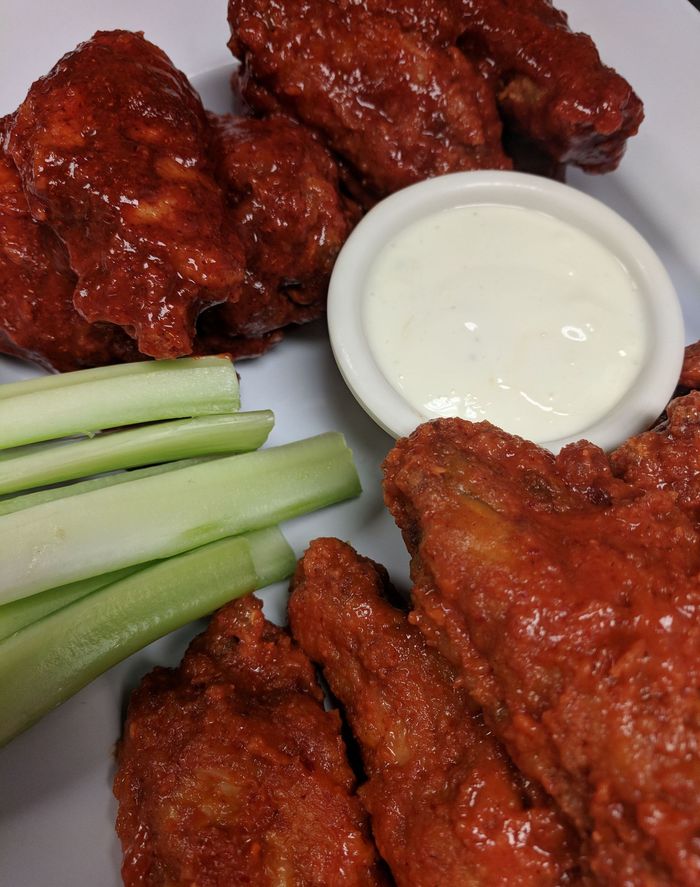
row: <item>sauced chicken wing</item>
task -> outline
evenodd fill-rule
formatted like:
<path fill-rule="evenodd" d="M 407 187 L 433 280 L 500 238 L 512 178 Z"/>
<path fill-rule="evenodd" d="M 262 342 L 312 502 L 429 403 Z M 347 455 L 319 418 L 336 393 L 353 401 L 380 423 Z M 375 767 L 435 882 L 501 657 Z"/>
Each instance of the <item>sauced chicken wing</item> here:
<path fill-rule="evenodd" d="M 371 815 L 373 834 L 400 887 L 464 887 L 468 885 L 548 885 L 572 883 L 576 880 L 571 842 L 561 818 L 514 770 L 467 697 L 450 665 L 426 645 L 418 630 L 409 624 L 405 614 L 387 602 L 388 581 L 385 571 L 337 539 L 315 540 L 297 566 L 288 610 L 293 634 L 310 658 L 319 663 L 334 696 L 340 700 L 361 750 L 368 779 L 360 794 Z"/>
<path fill-rule="evenodd" d="M 691 389 L 700 388 L 700 342 L 696 342 L 686 347 L 680 378 L 680 385 Z"/>
<path fill-rule="evenodd" d="M 589 172 L 605 172 L 616 168 L 622 156 L 627 139 L 635 134 L 643 118 L 642 104 L 628 83 L 612 69 L 603 64 L 591 38 L 586 34 L 570 32 L 566 15 L 546 0 L 413 0 L 409 2 L 362 0 L 362 5 L 375 13 L 395 15 L 405 29 L 418 29 L 437 46 L 459 45 L 493 86 L 509 132 L 509 143 L 522 156 L 522 141 L 546 153 L 557 163 L 574 163 Z M 556 167 L 544 168 L 558 174 Z"/>
<path fill-rule="evenodd" d="M 636 133 L 643 118 L 642 103 L 624 78 L 602 63 L 594 43 L 588 35 L 570 32 L 564 15 L 554 8 L 548 0 L 464 0 L 460 5 L 461 46 L 472 58 L 481 60 L 480 67 L 495 87 L 500 110 L 510 127 L 542 148 L 559 163 L 572 163 L 589 172 L 601 173 L 615 169 L 621 160 L 628 138 Z"/>
<path fill-rule="evenodd" d="M 69 266 L 67 254 L 63 245 L 48 226 L 36 222 L 32 219 L 16 168 L 4 145 L 11 120 L 7 117 L 0 120 L 0 352 L 34 361 L 49 369 L 64 371 L 123 361 L 136 360 L 139 356 L 134 342 L 118 327 L 105 324 L 88 324 L 73 308 L 73 298 L 76 279 Z"/>
<path fill-rule="evenodd" d="M 124 735 L 119 750 L 119 769 L 113 786 L 120 805 L 116 826 L 124 848 L 123 877 L 125 885 L 186 885 L 212 887 L 252 884 L 261 887 L 351 885 L 369 887 L 385 883 L 358 799 L 351 794 L 353 779 L 345 757 L 337 713 L 323 711 L 321 694 L 309 662 L 284 631 L 263 619 L 260 602 L 250 596 L 226 606 L 214 616 L 208 629 L 193 642 L 178 670 L 155 669 L 132 695 Z"/>
<path fill-rule="evenodd" d="M 340 195 L 337 167 L 330 155 L 305 127 L 283 115 L 273 115 L 264 119 L 209 115 L 214 130 L 219 180 L 227 195 L 232 219 L 245 250 L 246 270 L 240 298 L 211 309 L 204 328 L 214 328 L 231 337 L 260 337 L 291 323 L 303 323 L 319 317 L 324 311 L 329 279 L 335 259 L 357 215 Z"/>
<path fill-rule="evenodd" d="M 322 134 L 330 148 L 345 159 L 366 190 L 378 198 L 419 180 L 450 171 L 484 168 L 508 168 L 510 164 L 500 144 L 501 129 L 492 89 L 455 47 L 435 47 L 418 32 L 404 30 L 394 18 L 371 14 L 354 3 L 309 3 L 305 0 L 283 0 L 272 5 L 262 0 L 230 0 L 231 50 L 245 62 L 247 84 L 246 97 L 269 108 L 268 95 L 274 96 L 273 102 Z"/>
<path fill-rule="evenodd" d="M 199 99 L 185 78 L 161 51 L 138 34 L 124 31 L 100 32 L 61 59 L 51 72 L 34 84 L 17 112 L 8 147 L 17 165 L 35 219 L 48 222 L 68 246 L 71 267 L 79 275 L 73 303 L 86 320 L 117 323 L 136 339 L 141 353 L 159 358 L 191 353 L 195 318 L 204 305 L 232 299 L 243 278 L 242 246 L 225 217 L 223 195 L 213 177 L 206 117 Z"/>
<path fill-rule="evenodd" d="M 593 447 L 571 476 L 565 450 L 559 458 L 487 424 L 438 419 L 398 443 L 385 462 L 385 496 L 414 558 L 416 622 L 457 668 L 521 771 L 541 783 L 579 828 L 594 875 L 607 884 L 688 885 L 700 883 L 697 831 L 700 824 L 700 583 L 700 535 L 669 491 L 641 488 L 613 477 L 602 453 Z"/>
<path fill-rule="evenodd" d="M 610 457 L 613 473 L 641 489 L 663 489 L 675 496 L 678 505 L 700 526 L 700 391 L 691 391 L 688 395 L 674 399 L 667 408 L 665 421 L 653 429 L 630 439 L 613 452 Z"/>

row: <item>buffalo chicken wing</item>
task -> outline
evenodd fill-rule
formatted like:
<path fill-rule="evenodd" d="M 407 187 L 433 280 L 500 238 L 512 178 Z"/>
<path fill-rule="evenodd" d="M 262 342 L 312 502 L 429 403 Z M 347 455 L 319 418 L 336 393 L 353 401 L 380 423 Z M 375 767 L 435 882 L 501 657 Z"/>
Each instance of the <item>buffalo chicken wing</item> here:
<path fill-rule="evenodd" d="M 107 324 L 89 324 L 78 314 L 73 305 L 76 278 L 69 266 L 67 253 L 62 243 L 49 227 L 32 219 L 15 165 L 4 146 L 11 119 L 3 118 L 0 122 L 0 352 L 34 361 L 48 369 L 66 371 L 98 365 L 139 359 L 139 354 L 133 340 L 117 327 Z"/>
<path fill-rule="evenodd" d="M 700 537 L 693 518 L 678 506 L 674 492 L 639 482 L 639 475 L 617 461 L 617 470 L 634 482 L 615 478 L 601 450 L 583 443 L 564 450 L 558 457 L 486 423 L 440 420 L 424 425 L 393 449 L 385 463 L 385 497 L 413 557 L 415 621 L 455 666 L 519 768 L 542 785 L 577 826 L 593 872 L 604 884 L 691 885 L 699 884 L 700 768 Z"/>
<path fill-rule="evenodd" d="M 374 887 L 384 883 L 359 802 L 352 794 L 353 778 L 345 758 L 337 713 L 324 711 L 312 667 L 285 632 L 264 619 L 259 601 L 251 597 L 227 605 L 215 615 L 208 629 L 193 642 L 180 667 L 174 671 L 159 668 L 146 677 L 131 698 L 114 789 L 120 805 L 117 826 L 124 850 L 123 879 L 126 887 L 141 885 L 189 885 L 199 887 L 226 887 L 247 884 L 269 887 L 282 885 Z"/>
<path fill-rule="evenodd" d="M 71 266 L 78 276 L 73 302 L 82 316 L 90 322 L 107 321 L 121 326 L 135 339 L 142 354 L 162 358 L 191 353 L 195 319 L 205 305 L 235 298 L 243 278 L 243 247 L 225 215 L 224 196 L 215 181 L 206 115 L 195 91 L 162 51 L 135 32 L 100 32 L 61 59 L 50 73 L 33 84 L 10 129 L 9 150 L 19 171 L 34 219 L 50 224 L 68 247 Z"/>
<path fill-rule="evenodd" d="M 340 194 L 337 166 L 330 155 L 305 127 L 288 117 L 276 114 L 263 119 L 209 115 L 215 138 L 218 176 L 227 197 L 231 219 L 244 247 L 246 269 L 240 297 L 209 310 L 201 317 L 200 330 L 217 329 L 226 335 L 257 339 L 292 323 L 303 323 L 320 317 L 324 310 L 329 279 L 336 256 L 348 235 L 357 214 Z"/>
<path fill-rule="evenodd" d="M 576 882 L 574 850 L 576 846 L 562 820 L 547 801 L 513 769 L 500 746 L 488 732 L 449 664 L 428 647 L 404 614 L 385 599 L 390 591 L 385 571 L 337 539 L 315 540 L 297 566 L 289 608 L 291 630 L 307 654 L 319 664 L 334 696 L 340 700 L 352 731 L 359 743 L 368 779 L 359 792 L 371 816 L 374 836 L 400 887 L 478 887 L 482 885 L 556 885 Z"/>
<path fill-rule="evenodd" d="M 501 126 L 492 89 L 457 47 L 435 47 L 416 31 L 405 31 L 394 18 L 375 15 L 352 3 L 309 3 L 304 0 L 283 0 L 272 5 L 263 0 L 230 0 L 228 17 L 232 28 L 231 49 L 245 63 L 245 96 L 253 103 L 269 111 L 271 95 L 273 105 L 291 113 L 321 134 L 330 148 L 345 159 L 368 192 L 378 198 L 426 177 L 459 170 L 511 167 L 501 145 Z"/>

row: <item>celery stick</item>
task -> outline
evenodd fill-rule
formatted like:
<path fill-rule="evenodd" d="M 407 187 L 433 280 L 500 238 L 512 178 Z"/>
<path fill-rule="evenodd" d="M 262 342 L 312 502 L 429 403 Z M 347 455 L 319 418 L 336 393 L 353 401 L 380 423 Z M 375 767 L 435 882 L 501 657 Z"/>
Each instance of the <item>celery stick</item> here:
<path fill-rule="evenodd" d="M 0 398 L 0 449 L 78 434 L 89 434 L 102 429 L 167 419 L 235 412 L 240 405 L 237 375 L 231 361 L 224 358 L 186 359 L 146 362 L 136 365 L 139 370 L 127 375 L 116 373 L 121 367 L 103 368 L 102 375 L 61 387 L 59 396 L 56 387 Z M 64 377 L 45 377 L 49 380 Z"/>
<path fill-rule="evenodd" d="M 153 372 L 153 367 L 158 364 L 171 363 L 175 361 L 159 361 L 145 360 L 143 361 L 106 366 L 58 374 L 49 374 L 0 385 L 0 399 L 37 392 L 54 391 L 87 381 L 94 381 L 147 374 Z M 180 358 L 177 362 L 184 366 L 193 366 L 197 361 L 198 365 L 218 366 L 222 358 L 218 356 Z"/>
<path fill-rule="evenodd" d="M 0 494 L 7 494 L 114 470 L 207 455 L 244 452 L 258 448 L 265 442 L 274 423 L 272 411 L 255 411 L 223 416 L 209 416 L 154 424 L 108 434 L 0 461 Z"/>
<path fill-rule="evenodd" d="M 75 436 L 63 438 L 58 440 L 46 441 L 0 450 L 0 462 L 7 460 L 16 458 L 27 455 L 34 455 L 41 452 L 54 451 L 60 446 L 66 445 L 73 442 L 86 439 L 86 436 Z"/>
<path fill-rule="evenodd" d="M 105 586 L 116 582 L 144 568 L 148 565 L 137 565 L 52 589 L 0 606 L 0 641 L 22 628 L 67 605 Z"/>
<path fill-rule="evenodd" d="M 51 588 L 138 563 L 168 557 L 227 536 L 265 527 L 359 494 L 360 486 L 352 455 L 340 433 L 329 433 L 275 448 L 218 459 L 122 485 L 93 490 L 78 496 L 49 502 L 0 517 L 0 604 Z"/>
<path fill-rule="evenodd" d="M 22 510 L 42 503 L 75 496 L 92 490 L 124 483 L 139 479 L 169 472 L 217 458 L 212 456 L 183 460 L 105 475 L 78 482 L 36 491 L 12 497 L 0 498 L 0 516 Z"/>
<path fill-rule="evenodd" d="M 75 693 L 104 671 L 163 635 L 262 585 L 261 573 L 268 583 L 286 578 L 294 569 L 294 555 L 279 531 L 272 527 L 257 534 L 253 547 L 245 536 L 225 539 L 151 566 L 127 578 L 98 590 L 26 627 L 0 643 L 0 747 Z M 277 565 L 272 572 L 267 564 Z"/>

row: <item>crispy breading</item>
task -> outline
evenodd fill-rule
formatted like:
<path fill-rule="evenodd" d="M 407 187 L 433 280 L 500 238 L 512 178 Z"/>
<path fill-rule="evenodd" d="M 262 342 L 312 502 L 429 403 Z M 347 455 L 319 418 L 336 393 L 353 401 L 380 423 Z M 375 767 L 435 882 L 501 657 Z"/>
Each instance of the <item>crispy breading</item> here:
<path fill-rule="evenodd" d="M 346 760 L 337 713 L 323 711 L 322 696 L 309 661 L 283 630 L 265 620 L 258 600 L 250 596 L 227 605 L 215 615 L 206 631 L 193 641 L 178 670 L 155 669 L 131 696 L 114 787 L 119 803 L 117 829 L 124 851 L 122 874 L 125 886 L 173 884 L 212 887 L 253 884 L 259 887 L 349 885 L 367 887 L 385 884 L 359 801 L 353 794 L 354 779 Z"/>
<path fill-rule="evenodd" d="M 665 419 L 654 428 L 628 440 L 609 455 L 614 474 L 640 489 L 662 489 L 674 495 L 678 505 L 690 515 L 696 523 L 700 526 L 700 391 L 692 391 L 687 395 L 674 399 L 667 407 Z"/>

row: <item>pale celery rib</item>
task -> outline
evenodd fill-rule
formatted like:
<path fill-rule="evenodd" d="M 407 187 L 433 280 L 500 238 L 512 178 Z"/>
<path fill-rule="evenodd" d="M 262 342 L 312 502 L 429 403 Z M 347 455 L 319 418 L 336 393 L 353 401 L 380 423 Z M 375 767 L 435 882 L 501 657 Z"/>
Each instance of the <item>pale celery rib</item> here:
<path fill-rule="evenodd" d="M 275 448 L 218 459 L 130 483 L 93 490 L 78 496 L 48 502 L 0 517 L 0 604 L 51 588 L 143 562 L 169 557 L 225 537 L 265 527 L 359 494 L 361 488 L 351 454 L 341 434 L 329 433 Z"/>
<path fill-rule="evenodd" d="M 0 461 L 0 494 L 7 494 L 105 472 L 162 462 L 219 454 L 233 454 L 257 449 L 265 442 L 274 423 L 274 415 L 268 410 L 232 414 L 228 416 L 210 416 L 159 423 L 98 436 L 94 438 L 81 440 Z"/>
<path fill-rule="evenodd" d="M 213 456 L 187 459 L 110 474 L 101 475 L 90 479 L 47 489 L 36 490 L 19 495 L 0 499 L 0 516 L 18 511 L 43 503 L 74 496 L 100 488 L 121 484 L 144 478 L 177 470 L 217 458 Z"/>
<path fill-rule="evenodd" d="M 104 379 L 121 378 L 152 373 L 157 365 L 174 364 L 176 360 L 162 361 L 145 360 L 137 362 L 117 364 L 57 374 L 41 375 L 32 378 L 0 385 L 0 399 L 38 392 L 54 391 L 87 381 L 95 381 Z M 204 356 L 178 359 L 177 363 L 184 366 L 219 366 L 222 356 Z"/>
<path fill-rule="evenodd" d="M 158 638 L 263 585 L 289 577 L 294 568 L 295 556 L 278 529 L 268 528 L 257 533 L 222 540 L 153 565 L 129 577 L 89 594 L 17 632 L 0 643 L 0 713 L 0 745 L 4 744 L 75 693 L 104 671 Z"/>
<path fill-rule="evenodd" d="M 103 587 L 114 583 L 143 569 L 148 565 L 144 564 L 125 568 L 106 574 L 55 588 L 8 603 L 0 607 L 0 642 L 26 626 L 43 618 L 53 612 Z"/>
<path fill-rule="evenodd" d="M 0 450 L 78 434 L 89 434 L 106 428 L 178 418 L 234 412 L 240 407 L 238 379 L 232 362 L 225 358 L 184 358 L 179 360 L 150 362 L 128 365 L 82 371 L 57 377 L 44 377 L 44 388 L 36 388 L 41 379 L 0 387 L 0 391 L 11 387 L 15 393 L 3 392 L 0 402 Z M 72 375 L 73 381 L 62 386 L 60 381 Z M 29 384 L 29 390 L 18 387 Z"/>

